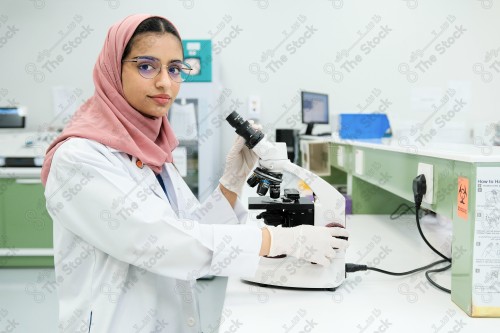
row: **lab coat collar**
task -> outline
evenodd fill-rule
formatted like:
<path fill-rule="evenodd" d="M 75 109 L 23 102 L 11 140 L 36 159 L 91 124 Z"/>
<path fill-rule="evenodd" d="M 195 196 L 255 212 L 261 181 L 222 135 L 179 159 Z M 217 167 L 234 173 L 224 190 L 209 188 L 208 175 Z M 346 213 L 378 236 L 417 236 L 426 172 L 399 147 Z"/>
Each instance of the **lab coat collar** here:
<path fill-rule="evenodd" d="M 142 169 L 147 171 L 150 174 L 145 182 L 150 185 L 151 190 L 160 198 L 170 203 L 172 209 L 179 217 L 179 209 L 181 209 L 178 204 L 179 204 L 180 193 L 180 189 L 176 187 L 172 177 L 176 177 L 174 168 L 169 168 L 167 163 L 163 165 L 160 175 L 161 176 L 166 189 L 168 193 L 168 195 L 164 192 L 157 179 L 154 173 L 147 165 L 143 165 Z M 132 156 L 131 161 L 131 168 L 138 168 L 137 158 Z"/>
<path fill-rule="evenodd" d="M 136 157 L 127 154 L 115 148 L 108 147 L 109 151 L 115 153 L 119 153 L 130 162 L 125 164 L 132 171 L 132 175 L 136 175 L 134 178 L 150 188 L 154 194 L 163 200 L 169 202 L 172 210 L 178 217 L 184 208 L 179 206 L 179 203 L 183 203 L 181 189 L 175 186 L 180 180 L 176 178 L 180 176 L 176 169 L 169 163 L 165 163 L 160 174 L 168 191 L 169 197 L 163 191 L 153 171 L 148 166 L 144 164 L 142 168 L 139 168 Z"/>

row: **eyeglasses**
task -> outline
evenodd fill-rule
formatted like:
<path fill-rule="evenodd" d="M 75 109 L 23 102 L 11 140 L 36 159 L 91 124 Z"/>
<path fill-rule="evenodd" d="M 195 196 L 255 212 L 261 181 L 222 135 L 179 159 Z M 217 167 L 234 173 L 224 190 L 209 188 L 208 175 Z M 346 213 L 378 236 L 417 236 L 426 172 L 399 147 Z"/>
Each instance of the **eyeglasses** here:
<path fill-rule="evenodd" d="M 131 59 L 123 60 L 123 62 L 136 62 L 139 73 L 141 76 L 147 79 L 152 79 L 156 77 L 160 72 L 162 67 L 163 67 L 160 60 L 153 57 L 140 56 Z M 177 61 L 171 63 L 167 65 L 167 72 L 170 78 L 175 82 L 180 83 L 186 81 L 188 78 L 192 69 L 190 65 L 184 62 Z"/>

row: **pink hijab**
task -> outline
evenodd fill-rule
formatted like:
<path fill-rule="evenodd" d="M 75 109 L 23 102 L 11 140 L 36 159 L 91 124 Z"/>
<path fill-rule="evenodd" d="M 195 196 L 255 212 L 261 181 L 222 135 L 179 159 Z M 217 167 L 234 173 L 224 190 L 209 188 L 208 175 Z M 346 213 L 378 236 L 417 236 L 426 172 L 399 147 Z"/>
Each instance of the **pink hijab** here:
<path fill-rule="evenodd" d="M 152 119 L 144 116 L 127 103 L 124 97 L 121 79 L 121 60 L 125 47 L 139 24 L 146 19 L 155 15 L 138 14 L 129 16 L 114 25 L 109 30 L 104 45 L 95 65 L 93 75 L 95 94 L 87 100 L 74 115 L 64 130 L 51 144 L 47 150 L 42 169 L 41 178 L 45 186 L 55 151 L 69 138 L 78 137 L 93 140 L 136 157 L 151 168 L 156 174 L 160 173 L 164 163 L 173 161 L 172 152 L 177 146 L 178 142 L 166 117 Z"/>

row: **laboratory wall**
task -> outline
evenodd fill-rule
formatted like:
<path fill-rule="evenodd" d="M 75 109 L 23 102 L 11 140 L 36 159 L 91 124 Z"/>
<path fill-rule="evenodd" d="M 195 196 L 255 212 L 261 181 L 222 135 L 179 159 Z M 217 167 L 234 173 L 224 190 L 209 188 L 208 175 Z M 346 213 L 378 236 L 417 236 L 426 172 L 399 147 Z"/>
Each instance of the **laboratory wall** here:
<path fill-rule="evenodd" d="M 499 120 L 500 44 L 500 1 L 457 0 L 371 0 L 355 1 L 329 0 L 301 1 L 271 0 L 208 1 L 194 0 L 151 0 L 147 1 L 99 0 L 84 1 L 34 0 L 27 1 L 1 0 L 0 5 L 0 105 L 18 104 L 28 106 L 28 129 L 35 130 L 64 125 L 70 119 L 71 111 L 93 93 L 92 70 L 109 26 L 129 14 L 143 12 L 159 14 L 169 18 L 178 28 L 184 39 L 212 39 L 214 73 L 212 86 L 213 96 L 208 106 L 211 114 L 212 133 L 221 133 L 220 148 L 215 147 L 216 164 L 220 164 L 233 139 L 233 130 L 221 120 L 229 111 L 236 110 L 246 116 L 259 119 L 267 133 L 273 136 L 275 128 L 294 128 L 304 130 L 300 116 L 300 91 L 304 90 L 329 94 L 331 122 L 317 131 L 327 131 L 338 126 L 334 115 L 341 113 L 364 113 L 383 112 L 389 116 L 394 136 L 403 145 L 422 148 L 435 142 L 466 142 L 478 145 L 489 144 L 494 133 L 494 123 Z M 260 102 L 257 112 L 249 114 L 249 97 Z M 57 95 L 55 87 L 66 87 L 66 95 Z"/>

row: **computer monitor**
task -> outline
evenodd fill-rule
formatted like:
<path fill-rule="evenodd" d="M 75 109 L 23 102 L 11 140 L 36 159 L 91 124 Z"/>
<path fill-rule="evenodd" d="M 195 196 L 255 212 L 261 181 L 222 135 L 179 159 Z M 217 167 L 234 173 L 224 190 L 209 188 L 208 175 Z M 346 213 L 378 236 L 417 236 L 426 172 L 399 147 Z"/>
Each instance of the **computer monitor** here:
<path fill-rule="evenodd" d="M 0 107 L 0 129 L 11 128 L 25 128 L 25 122 L 24 109 L 16 107 Z"/>
<path fill-rule="evenodd" d="M 326 94 L 301 91 L 301 98 L 302 106 L 301 110 L 302 114 L 302 123 L 307 124 L 306 135 L 312 135 L 313 126 L 316 124 L 329 124 L 329 118 L 328 95 Z"/>

